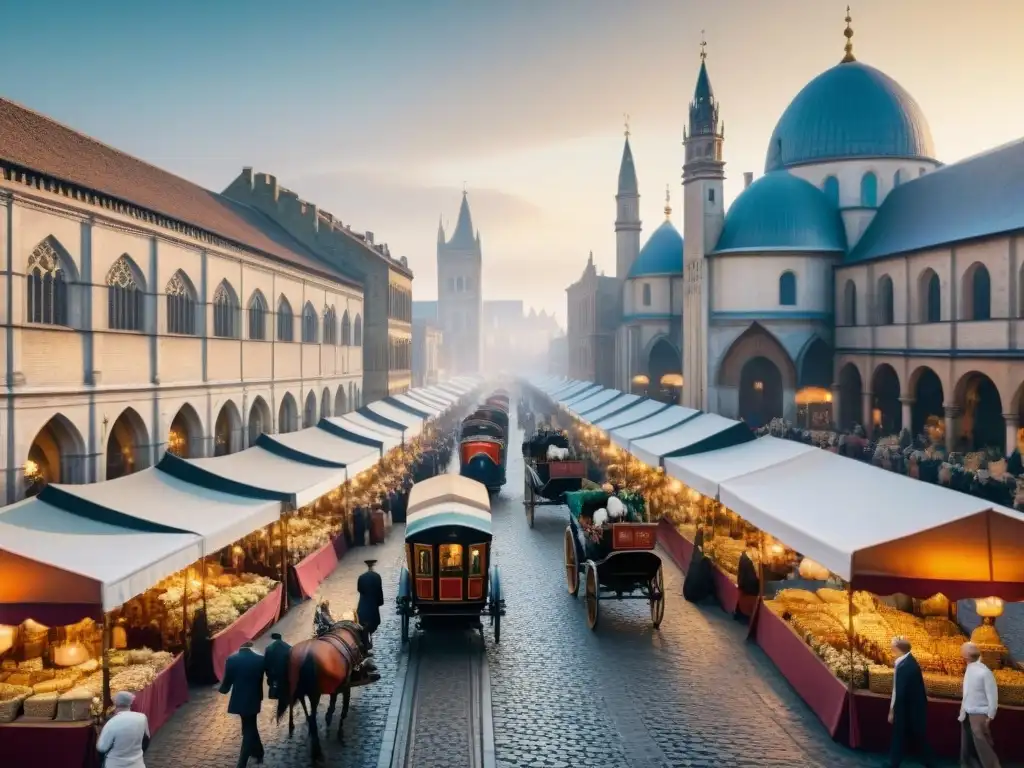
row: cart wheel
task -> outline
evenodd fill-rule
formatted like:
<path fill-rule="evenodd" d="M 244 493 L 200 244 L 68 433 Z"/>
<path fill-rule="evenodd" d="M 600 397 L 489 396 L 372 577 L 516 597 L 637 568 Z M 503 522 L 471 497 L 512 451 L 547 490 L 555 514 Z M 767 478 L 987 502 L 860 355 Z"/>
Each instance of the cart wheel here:
<path fill-rule="evenodd" d="M 579 581 L 579 566 L 576 560 L 576 555 L 575 542 L 571 528 L 567 526 L 565 531 L 564 540 L 564 563 L 566 574 L 567 586 L 569 594 L 573 596 L 577 596 L 580 584 Z"/>
<path fill-rule="evenodd" d="M 655 575 L 651 580 L 649 584 L 649 589 L 651 593 L 650 604 L 652 623 L 655 629 L 659 628 L 664 616 L 665 602 L 663 569 L 660 565 Z"/>
<path fill-rule="evenodd" d="M 587 610 L 587 620 L 588 626 L 591 630 L 595 630 L 598 624 L 599 612 L 599 591 L 597 570 L 595 564 L 591 561 L 587 561 L 585 575 L 585 594 Z"/>
<path fill-rule="evenodd" d="M 526 516 L 529 528 L 533 529 L 534 525 L 536 498 L 535 493 L 532 487 L 529 487 L 526 505 Z"/>
<path fill-rule="evenodd" d="M 401 619 L 401 638 L 403 644 L 408 643 L 410 635 L 409 631 L 410 629 L 410 618 L 408 614 L 403 612 Z"/>
<path fill-rule="evenodd" d="M 494 637 L 495 643 L 500 643 L 500 631 L 501 617 L 500 613 L 492 613 L 493 625 Z"/>

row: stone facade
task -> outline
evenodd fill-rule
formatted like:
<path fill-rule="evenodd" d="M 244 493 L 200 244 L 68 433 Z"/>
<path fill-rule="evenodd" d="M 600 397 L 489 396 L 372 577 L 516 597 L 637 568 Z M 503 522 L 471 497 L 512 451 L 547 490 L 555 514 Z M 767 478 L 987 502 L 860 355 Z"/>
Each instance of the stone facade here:
<path fill-rule="evenodd" d="M 444 375 L 441 365 L 441 350 L 443 343 L 443 334 L 436 324 L 429 320 L 416 318 L 413 322 L 413 347 L 412 351 L 413 379 L 413 387 L 418 388 L 429 386 L 436 384 L 443 379 Z"/>
<path fill-rule="evenodd" d="M 449 239 L 439 221 L 437 237 L 437 265 L 438 283 L 437 320 L 443 335 L 442 354 L 442 366 L 450 376 L 473 374 L 481 370 L 483 350 L 482 252 L 479 233 L 474 229 L 467 195 L 464 191 L 456 226 Z"/>
<path fill-rule="evenodd" d="M 598 274 L 591 254 L 580 280 L 567 288 L 568 311 L 567 334 L 568 374 L 571 378 L 590 381 L 609 387 L 614 386 L 615 372 L 615 336 L 622 308 L 620 290 L 621 283 L 616 278 Z"/>

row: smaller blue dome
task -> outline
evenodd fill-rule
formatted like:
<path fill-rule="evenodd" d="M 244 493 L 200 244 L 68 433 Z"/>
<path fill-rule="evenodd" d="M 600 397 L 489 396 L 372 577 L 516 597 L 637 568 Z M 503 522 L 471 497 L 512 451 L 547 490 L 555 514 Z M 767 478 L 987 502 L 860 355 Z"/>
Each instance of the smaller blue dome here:
<path fill-rule="evenodd" d="M 683 238 L 671 222 L 667 220 L 655 230 L 640 251 L 628 274 L 629 278 L 669 274 L 682 276 L 683 268 Z"/>
<path fill-rule="evenodd" d="M 808 182 L 785 171 L 777 171 L 765 175 L 752 184 L 737 198 L 727 212 L 723 228 L 714 253 L 773 251 L 807 251 L 846 252 L 845 228 L 838 209 L 821 190 Z"/>

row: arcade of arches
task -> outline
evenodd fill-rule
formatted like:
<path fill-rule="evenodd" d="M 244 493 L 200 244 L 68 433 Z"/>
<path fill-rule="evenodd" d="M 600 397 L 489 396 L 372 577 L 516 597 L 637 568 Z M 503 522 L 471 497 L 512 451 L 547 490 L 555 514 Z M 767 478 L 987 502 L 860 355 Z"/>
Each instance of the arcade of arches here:
<path fill-rule="evenodd" d="M 630 385 L 633 393 L 651 397 L 653 399 L 668 403 L 678 402 L 683 383 L 681 371 L 682 370 L 681 355 L 674 345 L 665 337 L 656 340 L 651 347 L 647 361 L 646 372 L 635 375 Z"/>
<path fill-rule="evenodd" d="M 867 386 L 858 366 L 851 361 L 841 367 L 834 393 L 837 426 L 844 431 L 861 424 L 869 437 L 877 438 L 898 434 L 907 427 L 913 436 L 925 434 L 932 442 L 943 443 L 948 451 L 966 452 L 988 450 L 1006 455 L 1019 448 L 1019 426 L 1024 422 L 1024 384 L 1018 383 L 1012 398 L 1005 398 L 991 377 L 980 371 L 968 371 L 951 384 L 929 366 L 914 367 L 904 383 L 893 366 L 883 363 L 875 366 Z"/>

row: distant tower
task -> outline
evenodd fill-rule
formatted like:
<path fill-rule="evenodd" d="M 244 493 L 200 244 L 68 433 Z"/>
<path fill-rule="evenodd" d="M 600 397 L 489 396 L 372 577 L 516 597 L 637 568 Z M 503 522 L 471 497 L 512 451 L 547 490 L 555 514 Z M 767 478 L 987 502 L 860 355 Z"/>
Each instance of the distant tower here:
<path fill-rule="evenodd" d="M 716 246 L 724 221 L 724 202 L 723 198 L 724 164 L 723 158 L 724 126 L 719 117 L 719 105 L 714 96 L 706 66 L 706 43 L 702 36 L 699 71 L 693 100 L 690 105 L 688 130 L 684 131 L 685 162 L 683 166 L 684 244 L 683 359 L 684 386 L 682 393 L 682 405 L 703 410 L 708 407 L 708 353 L 709 291 L 710 277 L 707 256 Z"/>
<path fill-rule="evenodd" d="M 625 139 L 618 179 L 618 186 L 616 196 L 616 219 L 615 223 L 616 241 L 616 277 L 620 280 L 625 280 L 631 267 L 639 253 L 640 245 L 641 223 L 639 216 L 639 199 L 637 177 L 629 140 L 630 132 L 627 115 L 625 127 Z"/>
<path fill-rule="evenodd" d="M 437 239 L 438 319 L 442 332 L 442 360 L 445 373 L 451 375 L 475 373 L 480 369 L 482 354 L 482 254 L 479 232 L 474 232 L 467 194 L 464 189 L 458 219 L 451 239 L 446 241 L 443 226 L 439 223 Z"/>

